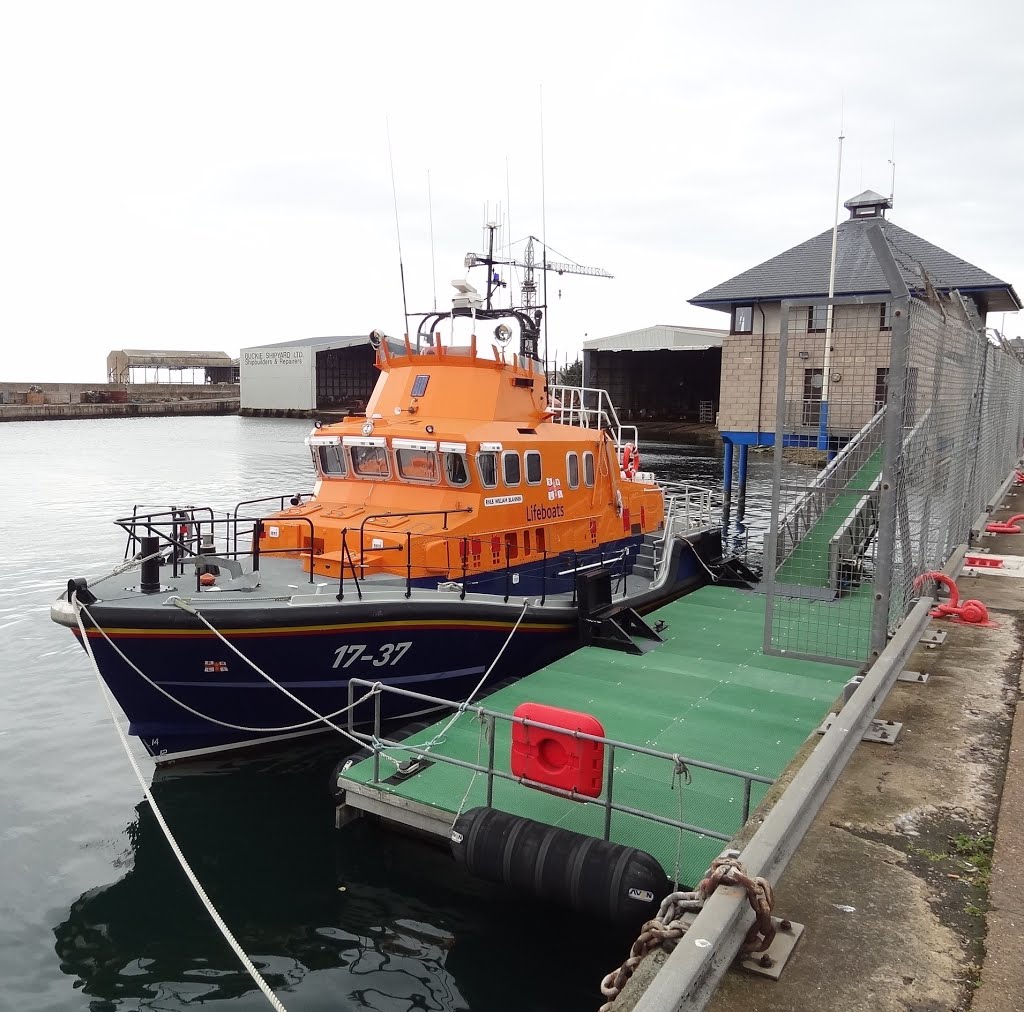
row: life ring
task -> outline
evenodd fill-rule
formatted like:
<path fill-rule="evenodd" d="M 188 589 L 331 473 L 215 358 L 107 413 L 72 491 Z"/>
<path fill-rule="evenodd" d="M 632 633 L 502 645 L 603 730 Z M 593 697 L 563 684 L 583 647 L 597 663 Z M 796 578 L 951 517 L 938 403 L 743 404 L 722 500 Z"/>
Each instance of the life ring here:
<path fill-rule="evenodd" d="M 638 449 L 631 443 L 627 443 L 623 449 L 622 470 L 628 480 L 632 480 L 640 467 L 640 455 Z"/>

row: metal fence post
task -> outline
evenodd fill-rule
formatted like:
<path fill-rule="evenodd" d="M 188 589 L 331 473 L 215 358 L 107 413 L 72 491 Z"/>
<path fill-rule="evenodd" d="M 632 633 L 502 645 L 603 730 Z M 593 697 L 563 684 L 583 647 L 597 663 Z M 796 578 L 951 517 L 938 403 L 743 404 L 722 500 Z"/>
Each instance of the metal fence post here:
<path fill-rule="evenodd" d="M 906 398 L 910 305 L 910 293 L 879 226 L 869 229 L 869 240 L 892 292 L 888 394 L 883 438 L 881 480 L 879 487 L 879 521 L 870 640 L 870 660 L 875 661 L 885 647 L 888 637 L 890 602 L 892 589 L 899 473 L 902 463 L 903 428 Z"/>

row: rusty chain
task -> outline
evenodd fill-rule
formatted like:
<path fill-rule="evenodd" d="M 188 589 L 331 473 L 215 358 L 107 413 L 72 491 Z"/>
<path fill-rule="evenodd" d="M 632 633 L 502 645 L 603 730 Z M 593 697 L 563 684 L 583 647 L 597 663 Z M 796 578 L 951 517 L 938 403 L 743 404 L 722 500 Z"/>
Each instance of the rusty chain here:
<path fill-rule="evenodd" d="M 643 925 L 627 959 L 615 970 L 605 976 L 600 985 L 602 993 L 607 1000 L 598 1012 L 611 1012 L 618 995 L 644 958 L 660 946 L 670 953 L 689 926 L 681 920 L 686 912 L 700 910 L 710 895 L 722 884 L 742 887 L 755 914 L 755 921 L 745 937 L 740 953 L 746 955 L 768 949 L 776 933 L 771 914 L 774 898 L 772 885 L 763 877 L 749 878 L 738 858 L 722 856 L 715 859 L 695 891 L 670 893 L 663 901 L 657 915 Z"/>

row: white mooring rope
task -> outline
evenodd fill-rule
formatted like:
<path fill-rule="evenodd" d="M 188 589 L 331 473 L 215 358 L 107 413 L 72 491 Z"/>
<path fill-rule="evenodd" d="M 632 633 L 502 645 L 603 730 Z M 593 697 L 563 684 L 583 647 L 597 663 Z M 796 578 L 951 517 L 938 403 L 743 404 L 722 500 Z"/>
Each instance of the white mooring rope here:
<path fill-rule="evenodd" d="M 89 657 L 105 703 L 116 731 L 138 781 L 172 851 L 210 916 L 249 974 L 277 1012 L 287 1012 L 250 958 L 241 947 L 206 893 L 176 841 L 159 808 L 131 750 L 128 740 L 116 716 L 109 691 L 100 673 L 81 615 L 82 608 L 75 593 L 70 597 L 84 646 Z"/>

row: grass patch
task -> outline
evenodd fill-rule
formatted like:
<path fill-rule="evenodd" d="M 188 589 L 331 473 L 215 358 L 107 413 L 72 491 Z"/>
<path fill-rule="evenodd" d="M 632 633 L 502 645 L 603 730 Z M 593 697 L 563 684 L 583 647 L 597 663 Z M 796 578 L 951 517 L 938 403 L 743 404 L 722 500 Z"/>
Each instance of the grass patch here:
<path fill-rule="evenodd" d="M 975 836 L 963 833 L 949 838 L 951 854 L 964 863 L 971 876 L 978 885 L 987 888 L 991 878 L 994 837 L 990 834 Z"/>

